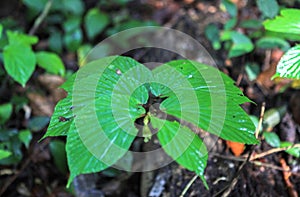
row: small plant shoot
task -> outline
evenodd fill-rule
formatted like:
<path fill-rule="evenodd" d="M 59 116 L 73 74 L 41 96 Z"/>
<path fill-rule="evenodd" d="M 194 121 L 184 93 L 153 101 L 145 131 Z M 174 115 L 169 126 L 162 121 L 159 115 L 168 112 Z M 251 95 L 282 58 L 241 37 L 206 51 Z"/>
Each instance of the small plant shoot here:
<path fill-rule="evenodd" d="M 150 70 L 145 66 L 131 58 L 120 56 L 111 56 L 92 61 L 84 66 L 61 86 L 69 95 L 57 104 L 45 137 L 52 136 L 67 136 L 66 148 L 68 164 L 70 171 L 68 187 L 77 175 L 87 173 L 99 172 L 115 164 L 130 151 L 129 149 L 136 137 L 143 137 L 145 144 L 154 139 L 157 139 L 165 153 L 173 160 L 187 169 L 196 173 L 208 188 L 205 181 L 204 174 L 208 158 L 208 150 L 200 137 L 195 133 L 190 125 L 196 127 L 227 140 L 248 144 L 257 144 L 258 142 L 254 135 L 255 131 L 255 126 L 250 118 L 240 105 L 250 101 L 234 84 L 232 79 L 214 67 L 188 60 L 178 60 L 169 62 Z"/>

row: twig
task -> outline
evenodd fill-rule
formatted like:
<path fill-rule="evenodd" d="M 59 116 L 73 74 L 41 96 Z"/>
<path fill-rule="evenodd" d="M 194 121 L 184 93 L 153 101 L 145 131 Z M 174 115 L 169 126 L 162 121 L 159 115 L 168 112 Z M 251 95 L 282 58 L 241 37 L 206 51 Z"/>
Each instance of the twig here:
<path fill-rule="evenodd" d="M 45 6 L 42 12 L 35 21 L 33 27 L 30 29 L 29 34 L 30 35 L 34 35 L 36 31 L 39 27 L 48 14 L 51 8 L 53 0 L 48 0 L 48 1 Z"/>
<path fill-rule="evenodd" d="M 251 157 L 250 161 L 256 160 L 256 159 L 264 157 L 271 154 L 287 150 L 293 148 L 300 148 L 300 144 L 296 144 L 286 147 L 278 148 L 274 148 L 262 153 L 258 154 L 254 155 L 256 156 Z"/>
<path fill-rule="evenodd" d="M 258 139 L 259 132 L 262 125 L 263 118 L 265 109 L 265 102 L 263 102 L 261 107 L 261 111 L 258 125 L 256 129 L 255 134 L 256 139 Z"/>
<path fill-rule="evenodd" d="M 246 164 L 250 159 L 254 149 L 254 146 L 252 146 L 247 158 L 239 167 L 237 172 L 235 176 L 227 188 L 227 190 L 225 186 L 225 192 L 224 190 L 220 190 L 222 191 L 218 193 L 222 193 L 223 191 L 222 197 L 226 197 L 229 196 L 229 195 L 234 188 L 240 175 L 242 170 Z"/>
<path fill-rule="evenodd" d="M 198 176 L 199 175 L 195 175 L 186 186 L 182 192 L 180 196 L 181 197 L 183 197 L 194 182 L 197 178 Z"/>

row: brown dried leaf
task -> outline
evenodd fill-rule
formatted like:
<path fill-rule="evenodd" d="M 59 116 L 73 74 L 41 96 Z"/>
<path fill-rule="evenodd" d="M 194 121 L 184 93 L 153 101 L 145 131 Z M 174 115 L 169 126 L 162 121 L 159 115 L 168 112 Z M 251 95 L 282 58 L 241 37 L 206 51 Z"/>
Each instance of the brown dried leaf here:
<path fill-rule="evenodd" d="M 41 95 L 37 93 L 35 93 L 31 92 L 33 93 L 28 93 L 27 96 L 30 102 L 30 106 L 32 109 L 33 114 L 37 116 L 49 116 L 49 117 L 53 114 L 54 104 L 51 98 L 47 98 L 46 96 Z"/>

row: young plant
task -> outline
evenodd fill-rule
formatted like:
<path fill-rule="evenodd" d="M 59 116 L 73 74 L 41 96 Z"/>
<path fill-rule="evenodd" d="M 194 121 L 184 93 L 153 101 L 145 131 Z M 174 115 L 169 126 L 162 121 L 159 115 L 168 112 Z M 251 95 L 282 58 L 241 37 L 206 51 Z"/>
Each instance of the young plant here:
<path fill-rule="evenodd" d="M 164 151 L 179 164 L 199 175 L 206 185 L 204 177 L 204 171 L 207 164 L 208 152 L 202 140 L 187 125 L 191 124 L 217 136 L 227 140 L 249 144 L 254 144 L 258 143 L 254 135 L 255 127 L 250 118 L 239 105 L 250 101 L 234 84 L 233 80 L 215 68 L 196 62 L 188 60 L 178 60 L 169 62 L 158 67 L 151 71 L 143 65 L 128 57 L 116 56 L 110 56 L 88 63 L 64 83 L 62 87 L 68 92 L 68 96 L 57 104 L 45 137 L 50 136 L 67 136 L 66 150 L 70 175 L 68 186 L 77 175 L 101 171 L 114 164 L 127 153 L 129 148 L 138 134 L 138 130 L 135 123 L 142 122 L 143 127 L 142 131 L 145 143 L 150 140 L 154 130 Z"/>
<path fill-rule="evenodd" d="M 65 75 L 65 68 L 59 56 L 53 53 L 44 51 L 36 52 L 32 51 L 32 46 L 38 42 L 38 37 L 29 35 L 17 31 L 13 31 L 6 29 L 3 33 L 3 27 L 0 23 L 0 39 L 1 43 L 7 43 L 0 47 L 1 50 L 0 55 L 3 55 L 3 61 L 4 67 L 6 71 L 15 81 L 24 86 L 31 76 L 35 69 L 36 64 L 50 73 L 54 74 Z"/>

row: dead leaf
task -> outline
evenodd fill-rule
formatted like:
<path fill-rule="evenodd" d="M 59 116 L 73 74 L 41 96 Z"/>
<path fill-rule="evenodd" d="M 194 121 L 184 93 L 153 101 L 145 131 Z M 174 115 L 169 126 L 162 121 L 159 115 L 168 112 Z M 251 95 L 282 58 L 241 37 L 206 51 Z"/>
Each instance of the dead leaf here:
<path fill-rule="evenodd" d="M 31 92 L 32 93 L 28 93 L 27 96 L 30 102 L 30 106 L 32 109 L 32 113 L 37 116 L 48 116 L 48 117 L 52 116 L 54 107 L 54 103 L 53 103 L 52 99 L 40 94 Z"/>
<path fill-rule="evenodd" d="M 53 98 L 53 102 L 56 103 L 63 98 L 65 98 L 67 95 L 65 91 L 61 88 L 59 88 L 64 82 L 65 81 L 62 77 L 55 75 L 45 74 L 38 76 L 38 80 L 41 84 L 44 87 L 50 92 L 50 96 Z"/>
<path fill-rule="evenodd" d="M 237 142 L 228 141 L 227 139 L 226 143 L 227 145 L 231 150 L 235 156 L 239 156 L 243 153 L 245 146 L 244 144 Z"/>

